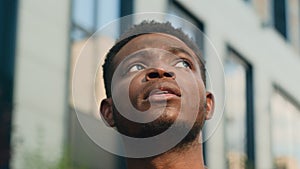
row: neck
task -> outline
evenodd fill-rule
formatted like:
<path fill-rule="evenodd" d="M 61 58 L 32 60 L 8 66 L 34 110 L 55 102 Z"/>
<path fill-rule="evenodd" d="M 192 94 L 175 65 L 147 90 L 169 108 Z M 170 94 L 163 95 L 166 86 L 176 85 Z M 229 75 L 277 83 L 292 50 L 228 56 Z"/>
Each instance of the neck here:
<path fill-rule="evenodd" d="M 147 169 L 170 169 L 168 168 L 177 169 L 205 169 L 203 159 L 202 151 L 202 147 L 201 143 L 199 143 L 197 139 L 195 141 L 184 147 L 179 146 L 172 149 L 167 152 L 164 153 L 153 157 L 145 158 L 129 158 L 127 159 L 127 163 L 128 169 L 142 169 L 140 168 Z"/>

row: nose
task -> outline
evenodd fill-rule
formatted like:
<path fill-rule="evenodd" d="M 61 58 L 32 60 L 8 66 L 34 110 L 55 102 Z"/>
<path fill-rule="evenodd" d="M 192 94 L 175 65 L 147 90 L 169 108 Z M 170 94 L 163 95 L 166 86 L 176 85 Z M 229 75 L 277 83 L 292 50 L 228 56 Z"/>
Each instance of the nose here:
<path fill-rule="evenodd" d="M 160 78 L 166 78 L 175 79 L 175 73 L 170 71 L 166 71 L 163 69 L 151 69 L 147 72 L 146 76 L 146 80 L 148 81 L 153 80 Z"/>

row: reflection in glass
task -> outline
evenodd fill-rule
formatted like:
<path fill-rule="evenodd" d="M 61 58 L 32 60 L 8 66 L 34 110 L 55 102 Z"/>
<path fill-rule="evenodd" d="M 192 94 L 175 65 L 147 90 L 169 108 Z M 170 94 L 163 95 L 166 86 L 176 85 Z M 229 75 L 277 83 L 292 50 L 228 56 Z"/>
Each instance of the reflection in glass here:
<path fill-rule="evenodd" d="M 176 1 L 170 1 L 169 5 L 168 6 L 168 12 L 169 14 L 177 16 L 186 20 L 194 25 L 203 32 L 204 32 L 204 27 L 203 23 L 196 18 L 187 10 L 180 4 Z M 186 33 L 197 43 L 201 51 L 204 53 L 204 37 L 202 36 L 195 36 L 196 32 L 197 31 L 192 28 L 190 29 L 186 29 L 184 30 L 185 32 Z M 184 27 L 183 23 L 178 22 L 174 21 L 175 22 L 172 22 L 173 26 L 179 28 Z M 172 17 L 168 19 L 170 19 L 172 20 Z M 196 37 L 198 39 L 193 39 Z"/>
<path fill-rule="evenodd" d="M 233 55 L 235 54 L 231 52 L 225 63 L 225 71 L 227 84 L 226 87 L 226 100 L 225 125 L 226 150 L 226 156 L 228 164 L 228 169 L 243 169 L 247 167 L 245 167 L 247 155 L 246 154 L 246 105 L 247 101 L 246 96 L 246 69 L 244 65 L 240 61 L 235 58 L 238 57 Z"/>
<path fill-rule="evenodd" d="M 95 8 L 94 7 L 94 0 L 74 0 L 73 3 L 72 20 L 74 24 L 79 26 L 86 30 L 91 31 L 93 30 L 94 24 L 94 17 L 95 19 L 94 12 Z"/>
<path fill-rule="evenodd" d="M 300 134 L 298 133 L 300 128 L 300 110 L 295 103 L 293 103 L 291 99 L 283 94 L 281 91 L 276 89 L 273 94 L 271 100 L 271 106 L 272 128 L 272 146 L 274 162 L 277 169 L 300 169 Z"/>
<path fill-rule="evenodd" d="M 76 115 L 80 115 L 90 120 L 91 125 L 98 125 L 99 124 L 100 117 L 98 108 L 94 106 L 95 104 L 99 105 L 99 101 L 104 97 L 104 89 L 101 71 L 102 60 L 98 63 L 98 56 L 104 56 L 106 51 L 99 50 L 101 45 L 101 49 L 106 49 L 114 43 L 114 39 L 107 37 L 103 37 L 91 40 L 90 45 L 86 45 L 86 43 L 93 34 L 95 32 L 104 25 L 119 17 L 119 12 L 120 8 L 119 4 L 119 0 L 72 0 L 72 25 L 70 34 L 71 38 L 70 55 L 69 62 L 70 66 L 69 97 L 69 106 L 70 110 L 69 127 L 70 132 L 68 140 L 70 145 L 71 155 L 70 164 L 75 168 L 79 168 L 79 166 L 83 166 L 83 168 L 123 168 L 119 159 L 95 145 L 85 132 L 78 120 Z M 80 99 L 75 108 L 72 92 L 72 80 L 74 73 L 81 81 L 82 88 L 76 91 L 80 94 Z M 80 58 L 80 63 L 84 68 L 79 71 L 75 71 L 74 69 L 79 58 Z M 96 68 L 99 68 L 99 72 L 95 72 Z M 103 160 L 99 162 L 99 157 Z M 110 141 L 114 143 L 115 139 Z"/>
<path fill-rule="evenodd" d="M 94 97 L 94 90 L 91 78 L 94 78 L 95 72 L 91 72 L 98 66 L 103 64 L 101 63 L 97 63 L 96 58 L 90 57 L 88 56 L 101 56 L 105 54 L 100 52 L 95 48 L 90 47 L 85 50 L 84 49 L 85 53 L 81 53 L 88 39 L 101 27 L 119 17 L 120 4 L 119 0 L 73 0 L 71 38 L 72 40 L 70 62 L 70 77 L 73 77 L 73 71 L 75 67 L 75 64 L 80 54 L 86 58 L 81 61 L 85 65 L 86 69 L 79 75 L 82 80 L 82 85 L 91 87 L 87 87 L 90 91 L 81 91 L 81 97 L 82 99 L 80 103 L 77 107 L 82 113 L 89 114 L 95 116 L 96 118 L 100 118 L 98 112 L 92 108 L 94 100 L 90 100 Z M 100 82 L 96 81 L 96 98 L 100 97 L 99 95 L 103 96 L 102 74 L 98 73 L 96 79 L 99 79 Z M 95 40 L 95 45 L 108 46 L 112 44 L 114 40 L 110 38 L 103 38 Z M 72 96 L 70 95 L 70 106 L 72 109 L 74 105 L 73 101 Z M 70 81 L 70 86 L 69 90 L 71 95 L 72 86 L 72 81 Z M 118 31 L 116 30 L 110 30 L 113 31 Z"/>

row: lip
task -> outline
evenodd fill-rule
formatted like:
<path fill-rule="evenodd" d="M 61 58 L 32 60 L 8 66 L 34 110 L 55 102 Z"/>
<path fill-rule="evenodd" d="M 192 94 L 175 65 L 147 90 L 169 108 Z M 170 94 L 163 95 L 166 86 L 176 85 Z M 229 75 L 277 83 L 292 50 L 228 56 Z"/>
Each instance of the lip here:
<path fill-rule="evenodd" d="M 173 98 L 178 98 L 178 96 L 173 94 L 152 94 L 154 95 L 150 95 L 148 98 L 149 101 L 154 102 L 161 102 L 172 99 Z"/>
<path fill-rule="evenodd" d="M 159 101 L 168 100 L 175 97 L 181 97 L 181 92 L 177 85 L 175 85 L 171 83 L 159 83 L 161 84 L 154 85 L 146 90 L 145 94 L 144 95 L 144 100 Z"/>

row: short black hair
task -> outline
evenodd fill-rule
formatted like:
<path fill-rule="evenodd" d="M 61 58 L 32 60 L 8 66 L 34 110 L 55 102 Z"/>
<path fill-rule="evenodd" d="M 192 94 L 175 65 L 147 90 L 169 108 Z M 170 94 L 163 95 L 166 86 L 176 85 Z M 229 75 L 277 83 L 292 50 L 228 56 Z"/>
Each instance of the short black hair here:
<path fill-rule="evenodd" d="M 134 38 L 144 34 L 157 33 L 163 33 L 171 35 L 176 37 L 184 42 L 188 47 L 192 49 L 198 58 L 199 66 L 200 64 L 201 74 L 204 84 L 206 84 L 206 77 L 205 73 L 206 69 L 205 66 L 205 62 L 201 52 L 199 48 L 193 40 L 187 35 L 183 32 L 181 28 L 174 28 L 170 22 L 160 23 L 161 22 L 151 21 L 144 21 L 137 25 L 135 25 L 122 34 L 111 49 L 109 51 L 106 56 L 105 61 L 103 65 L 103 75 L 106 93 L 107 98 L 111 97 L 111 82 L 113 73 L 111 69 L 112 67 L 112 62 L 115 56 L 125 44 L 127 44 L 130 40 L 134 39 Z"/>

